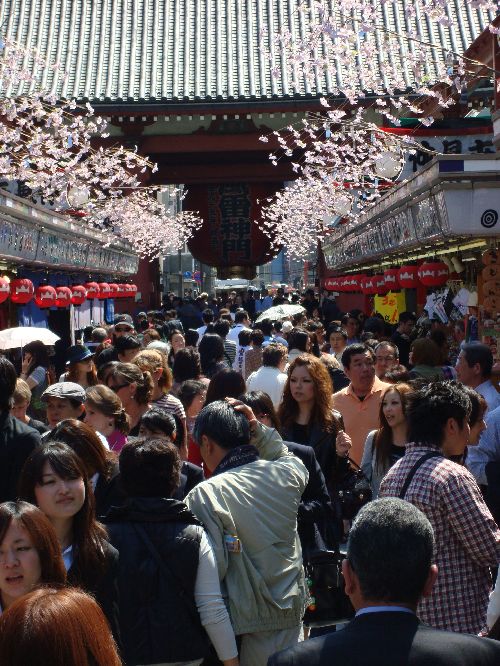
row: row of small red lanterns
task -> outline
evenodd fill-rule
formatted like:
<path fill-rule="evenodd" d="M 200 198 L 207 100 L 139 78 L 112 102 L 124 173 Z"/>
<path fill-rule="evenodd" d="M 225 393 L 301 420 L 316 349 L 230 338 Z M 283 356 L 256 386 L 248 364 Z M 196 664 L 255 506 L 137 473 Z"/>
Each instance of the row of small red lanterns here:
<path fill-rule="evenodd" d="M 97 299 L 102 300 L 113 298 L 134 298 L 137 292 L 137 286 L 133 284 L 102 283 L 90 282 L 80 285 L 54 287 L 50 285 L 41 285 L 35 288 L 31 280 L 24 278 L 17 278 L 10 281 L 0 276 L 0 303 L 5 302 L 10 295 L 11 302 L 21 305 L 28 304 L 33 298 L 37 307 L 44 308 L 57 307 L 64 308 L 70 305 L 79 306 L 87 300 Z"/>
<path fill-rule="evenodd" d="M 446 264 L 439 262 L 426 262 L 419 266 L 409 265 L 387 269 L 384 273 L 370 276 L 359 274 L 327 278 L 324 284 L 328 290 L 343 292 L 355 292 L 360 291 L 366 295 L 381 295 L 404 288 L 415 288 L 421 285 L 429 287 L 437 287 L 445 285 L 449 277 L 449 270 Z"/>

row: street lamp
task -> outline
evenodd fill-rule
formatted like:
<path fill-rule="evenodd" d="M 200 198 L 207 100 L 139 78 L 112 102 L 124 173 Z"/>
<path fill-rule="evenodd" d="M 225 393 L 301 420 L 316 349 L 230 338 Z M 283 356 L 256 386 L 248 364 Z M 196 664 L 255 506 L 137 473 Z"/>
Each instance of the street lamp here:
<path fill-rule="evenodd" d="M 89 189 L 85 186 L 77 187 L 79 186 L 73 186 L 68 189 L 66 197 L 68 202 L 69 206 L 74 209 L 78 209 L 83 207 L 88 204 L 90 197 L 90 193 Z"/>

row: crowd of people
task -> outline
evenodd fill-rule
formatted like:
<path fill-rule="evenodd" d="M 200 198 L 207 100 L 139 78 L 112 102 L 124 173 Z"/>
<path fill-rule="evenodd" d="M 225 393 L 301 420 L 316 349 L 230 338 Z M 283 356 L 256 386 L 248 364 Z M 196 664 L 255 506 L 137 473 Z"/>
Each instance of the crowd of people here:
<path fill-rule="evenodd" d="M 21 358 L 0 356 L 0 663 L 11 666 L 170 665 L 280 666 L 310 664 L 500 664 L 500 582 L 493 588 L 500 555 L 500 396 L 492 380 L 493 358 L 489 347 L 476 341 L 466 342 L 458 324 L 451 328 L 404 311 L 396 327 L 359 311 L 341 312 L 330 294 L 319 298 L 312 290 L 289 297 L 280 289 L 276 295 L 231 294 L 224 301 L 202 294 L 195 300 L 170 297 L 161 311 L 116 315 L 112 325 L 88 328 L 59 364 L 40 341 L 25 346 Z M 316 607 L 304 569 L 318 553 L 336 551 L 346 543 L 343 576 L 355 618 L 343 629 L 319 628 L 303 618 Z M 298 314 L 266 317 L 269 307 L 301 304 Z M 352 480 L 364 482 L 363 492 L 357 492 Z"/>

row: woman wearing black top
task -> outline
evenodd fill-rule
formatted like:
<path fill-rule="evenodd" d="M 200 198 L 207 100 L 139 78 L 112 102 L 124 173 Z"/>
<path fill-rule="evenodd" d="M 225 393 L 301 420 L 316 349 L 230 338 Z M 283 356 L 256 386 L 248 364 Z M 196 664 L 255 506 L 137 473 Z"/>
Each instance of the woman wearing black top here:
<path fill-rule="evenodd" d="M 313 447 L 318 461 L 328 484 L 331 485 L 339 468 L 347 464 L 346 455 L 350 447 L 349 438 L 344 434 L 341 414 L 332 409 L 332 385 L 327 369 L 319 359 L 309 354 L 302 354 L 293 360 L 288 370 L 288 379 L 285 385 L 282 401 L 279 407 L 278 415 L 282 425 L 282 435 L 284 439 Z"/>
<path fill-rule="evenodd" d="M 68 575 L 67 580 L 70 585 L 78 586 L 95 596 L 107 618 L 116 640 L 119 638 L 117 577 L 118 553 L 107 540 L 106 530 L 95 518 L 94 499 L 84 464 L 73 450 L 63 443 L 51 441 L 36 448 L 25 463 L 19 483 L 19 497 L 40 507 L 55 529 Z"/>

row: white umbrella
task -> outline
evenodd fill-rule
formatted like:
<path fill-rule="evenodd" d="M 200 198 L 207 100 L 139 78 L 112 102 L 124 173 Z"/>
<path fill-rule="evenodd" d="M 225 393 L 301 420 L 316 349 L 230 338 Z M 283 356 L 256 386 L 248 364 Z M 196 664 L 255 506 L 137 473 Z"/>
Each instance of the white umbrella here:
<path fill-rule="evenodd" d="M 274 306 L 262 312 L 256 320 L 256 324 L 257 323 L 265 319 L 269 319 L 272 321 L 276 321 L 281 320 L 286 317 L 292 316 L 306 311 L 303 306 L 296 304 L 281 304 L 283 305 Z"/>
<path fill-rule="evenodd" d="M 35 341 L 41 341 L 44 345 L 49 346 L 54 345 L 55 342 L 61 338 L 47 328 L 31 327 L 17 327 L 0 331 L 0 349 L 4 350 L 24 347 L 29 343 Z"/>

